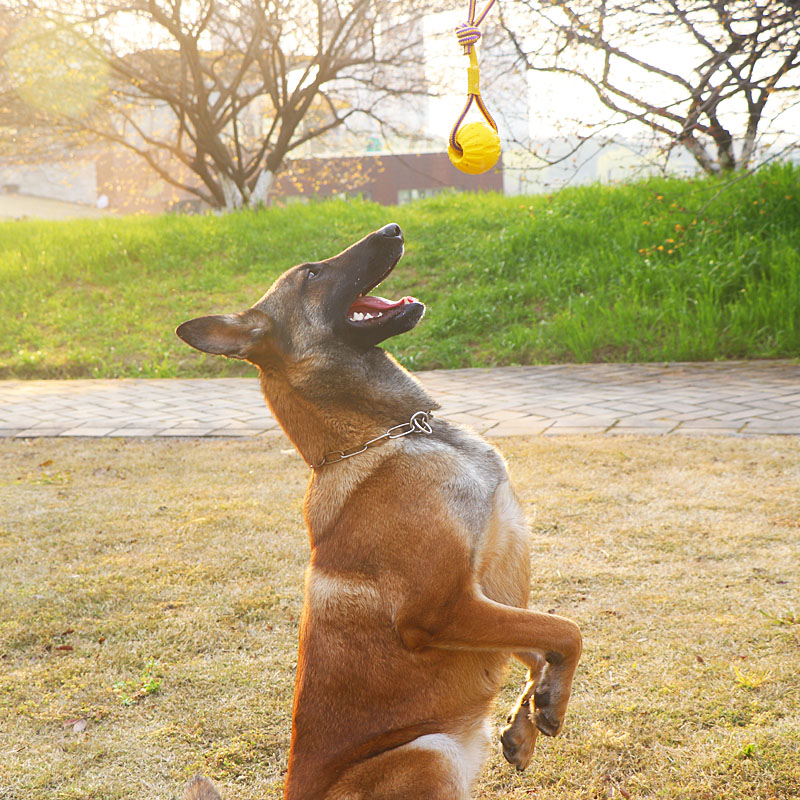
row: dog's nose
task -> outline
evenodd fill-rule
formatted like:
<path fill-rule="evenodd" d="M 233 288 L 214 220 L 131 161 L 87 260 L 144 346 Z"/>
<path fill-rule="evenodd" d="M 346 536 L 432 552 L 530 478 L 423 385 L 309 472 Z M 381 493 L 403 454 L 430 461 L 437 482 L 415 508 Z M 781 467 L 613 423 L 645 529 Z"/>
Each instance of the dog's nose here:
<path fill-rule="evenodd" d="M 379 230 L 378 233 L 391 238 L 402 238 L 402 231 L 399 225 L 392 223 L 390 223 Z"/>

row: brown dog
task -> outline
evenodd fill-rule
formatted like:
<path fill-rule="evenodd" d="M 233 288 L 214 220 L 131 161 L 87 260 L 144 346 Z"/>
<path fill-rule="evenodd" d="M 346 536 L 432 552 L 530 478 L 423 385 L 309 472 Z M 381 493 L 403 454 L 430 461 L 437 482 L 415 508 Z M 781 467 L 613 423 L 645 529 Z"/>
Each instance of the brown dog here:
<path fill-rule="evenodd" d="M 580 629 L 566 618 L 525 610 L 530 587 L 528 532 L 500 455 L 478 436 L 429 414 L 437 406 L 418 382 L 376 344 L 415 327 L 426 309 L 413 297 L 394 302 L 367 295 L 390 273 L 404 252 L 401 228 L 390 223 L 327 261 L 300 265 L 285 272 L 259 302 L 239 314 L 203 317 L 181 324 L 176 334 L 200 351 L 248 360 L 259 368 L 263 391 L 271 410 L 312 470 L 304 507 L 311 547 L 300 632 L 291 743 L 284 797 L 293 800 L 465 800 L 487 753 L 490 712 L 511 654 L 528 666 L 529 680 L 500 738 L 506 758 L 520 770 L 528 766 L 538 731 L 555 736 L 561 729 L 581 648 Z M 186 797 L 217 797 L 207 780 L 195 779 Z"/>

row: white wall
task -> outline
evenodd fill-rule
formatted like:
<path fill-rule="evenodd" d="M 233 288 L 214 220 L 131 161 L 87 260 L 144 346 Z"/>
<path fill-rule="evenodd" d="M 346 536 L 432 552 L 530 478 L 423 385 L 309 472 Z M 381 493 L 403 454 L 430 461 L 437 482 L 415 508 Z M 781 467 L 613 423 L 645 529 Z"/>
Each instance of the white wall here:
<path fill-rule="evenodd" d="M 63 161 L 48 163 L 4 165 L 0 163 L 0 188 L 11 185 L 16 185 L 20 194 L 87 205 L 95 205 L 97 201 L 97 182 L 95 165 L 92 161 L 72 159 L 66 156 Z"/>

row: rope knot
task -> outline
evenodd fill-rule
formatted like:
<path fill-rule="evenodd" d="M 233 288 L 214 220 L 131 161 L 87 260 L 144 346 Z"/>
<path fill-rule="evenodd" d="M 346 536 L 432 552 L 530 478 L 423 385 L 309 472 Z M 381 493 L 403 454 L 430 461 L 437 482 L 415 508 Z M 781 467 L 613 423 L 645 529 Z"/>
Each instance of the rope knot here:
<path fill-rule="evenodd" d="M 476 44 L 481 37 L 481 33 L 477 26 L 467 23 L 462 23 L 455 28 L 458 44 L 463 47 L 471 49 L 472 45 Z"/>

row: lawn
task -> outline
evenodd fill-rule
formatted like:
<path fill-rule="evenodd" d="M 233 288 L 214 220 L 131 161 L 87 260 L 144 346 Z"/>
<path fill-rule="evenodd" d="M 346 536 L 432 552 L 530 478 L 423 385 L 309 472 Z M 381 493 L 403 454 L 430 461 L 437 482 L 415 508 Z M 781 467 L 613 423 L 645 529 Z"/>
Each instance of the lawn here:
<path fill-rule="evenodd" d="M 298 619 L 307 544 L 300 503 L 308 472 L 283 438 L 244 441 L 0 440 L 0 729 L 0 797 L 16 800 L 128 800 L 177 797 L 184 782 L 199 769 L 215 779 L 227 800 L 277 800 L 286 763 Z M 795 440 L 673 437 L 502 439 L 501 446 L 532 527 L 533 607 L 573 617 L 584 630 L 585 648 L 563 737 L 540 741 L 530 769 L 517 775 L 495 751 L 483 772 L 476 797 L 562 800 L 617 797 L 714 800 L 800 798 L 800 606 L 797 565 L 800 561 L 800 467 Z M 494 717 L 499 726 L 524 677 L 515 665 Z"/>
<path fill-rule="evenodd" d="M 254 303 L 279 273 L 294 264 L 328 257 L 389 220 L 402 224 L 407 238 L 407 255 L 381 291 L 388 296 L 416 295 L 428 304 L 428 313 L 415 333 L 388 345 L 409 369 L 562 362 L 697 360 L 724 358 L 796 357 L 800 349 L 800 168 L 776 164 L 745 179 L 650 180 L 628 186 L 574 188 L 549 196 L 447 195 L 392 209 L 361 202 L 334 201 L 215 217 L 145 217 L 57 222 L 0 222 L 0 377 L 184 377 L 246 374 L 248 368 L 238 362 L 199 358 L 175 338 L 173 328 L 185 319 L 202 314 L 240 310 Z"/>

